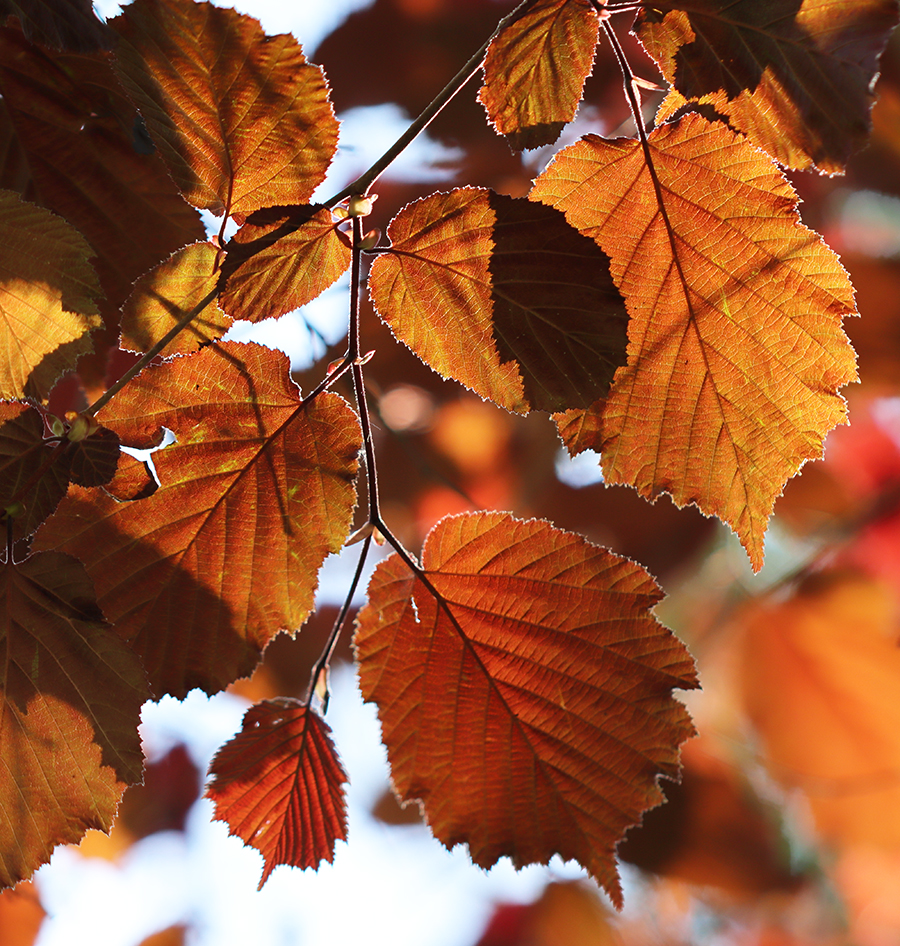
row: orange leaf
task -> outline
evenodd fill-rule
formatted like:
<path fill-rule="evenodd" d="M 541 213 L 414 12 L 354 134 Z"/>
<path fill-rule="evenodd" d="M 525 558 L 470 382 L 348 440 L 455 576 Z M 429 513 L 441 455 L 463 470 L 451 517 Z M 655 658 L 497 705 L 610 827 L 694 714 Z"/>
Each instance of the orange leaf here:
<path fill-rule="evenodd" d="M 900 683 L 900 650 L 897 646 L 895 597 L 888 588 L 854 573 L 833 572 L 814 576 L 792 598 L 780 604 L 758 605 L 744 613 L 742 646 L 740 652 L 744 703 L 764 743 L 768 770 L 780 783 L 805 790 L 821 833 L 832 840 L 900 849 L 900 703 L 897 698 Z"/>
<path fill-rule="evenodd" d="M 230 242 L 224 268 L 227 284 L 219 301 L 232 317 L 253 321 L 280 316 L 315 299 L 344 273 L 350 264 L 351 251 L 338 235 L 331 212 L 325 208 L 299 206 L 295 207 L 273 207 L 253 214 Z"/>
<path fill-rule="evenodd" d="M 343 786 L 348 780 L 330 736 L 331 730 L 321 717 L 298 701 L 283 697 L 253 705 L 245 715 L 241 732 L 218 750 L 209 768 L 212 779 L 205 794 L 216 803 L 215 819 L 229 823 L 229 834 L 236 835 L 263 854 L 265 865 L 258 889 L 262 888 L 275 867 L 282 864 L 316 869 L 323 860 L 333 862 L 335 843 L 347 838 L 346 811 Z"/>
<path fill-rule="evenodd" d="M 216 286 L 220 275 L 216 263 L 221 251 L 210 243 L 202 242 L 184 247 L 138 280 L 122 311 L 121 348 L 138 352 L 147 352 Z M 194 351 L 225 334 L 232 320 L 213 301 L 160 352 L 164 357 Z"/>
<path fill-rule="evenodd" d="M 756 570 L 762 565 L 764 532 L 776 497 L 806 459 L 820 456 L 825 433 L 846 420 L 846 407 L 837 389 L 856 378 L 854 354 L 841 327 L 842 316 L 854 312 L 852 287 L 835 254 L 799 222 L 793 190 L 765 156 L 722 125 L 691 114 L 650 134 L 651 173 L 638 140 L 588 138 L 561 152 L 536 183 L 532 197 L 563 209 L 572 224 L 594 238 L 611 257 L 613 277 L 626 299 L 630 314 L 628 366 L 618 372 L 608 400 L 584 416 L 575 413 L 557 419 L 571 454 L 591 447 L 600 452 L 607 482 L 630 484 L 650 499 L 667 490 L 678 504 L 696 503 L 703 512 L 716 515 L 735 529 Z"/>
<path fill-rule="evenodd" d="M 44 399 L 60 375 L 74 367 L 79 356 L 91 349 L 90 332 L 100 325 L 96 300 L 101 291 L 93 268 L 87 259 L 94 254 L 83 237 L 64 220 L 33 204 L 26 203 L 10 192 L 2 191 L 0 195 L 0 398 L 14 399 L 28 395 Z"/>
<path fill-rule="evenodd" d="M 144 115 L 148 128 L 186 199 L 195 206 L 229 214 L 248 213 L 261 207 L 306 201 L 323 178 L 336 149 L 338 129 L 321 69 L 307 62 L 297 41 L 290 35 L 265 36 L 257 20 L 232 10 L 193 0 L 136 0 L 112 23 L 122 38 L 115 51 L 120 79 Z"/>
<path fill-rule="evenodd" d="M 485 78 L 479 97 L 496 129 L 517 150 L 535 148 L 555 142 L 565 124 L 574 119 L 586 77 L 591 73 L 598 36 L 598 15 L 588 0 L 538 0 L 513 22 L 507 25 L 491 42 L 484 64 Z"/>
<path fill-rule="evenodd" d="M 92 585 L 80 563 L 61 553 L 43 553 L 18 564 L 0 564 L 0 650 L 3 668 L 0 701 L 0 885 L 9 886 L 27 877 L 49 857 L 55 844 L 78 841 L 89 827 L 109 830 L 124 787 L 141 780 L 142 756 L 137 729 L 141 706 L 149 694 L 137 656 L 115 636 L 96 603 Z"/>
<path fill-rule="evenodd" d="M 625 360 L 626 315 L 623 302 L 610 277 L 608 257 L 570 226 L 558 211 L 477 188 L 461 188 L 446 194 L 438 193 L 409 205 L 389 224 L 392 252 L 380 254 L 371 268 L 370 287 L 373 302 L 396 336 L 443 377 L 452 376 L 482 396 L 512 411 L 551 410 L 587 406 L 606 393 L 615 371 Z"/>
<path fill-rule="evenodd" d="M 684 706 L 672 697 L 672 689 L 697 687 L 692 660 L 681 643 L 649 614 L 662 592 L 641 567 L 545 522 L 517 520 L 505 513 L 477 513 L 445 518 L 428 535 L 423 553 L 424 572 L 440 599 L 395 555 L 379 565 L 369 585 L 369 603 L 360 611 L 355 639 L 363 697 L 377 704 L 395 787 L 402 800 L 421 799 L 432 831 L 448 847 L 467 842 L 473 862 L 486 868 L 508 855 L 516 866 L 547 862 L 554 854 L 578 860 L 620 905 L 621 891 L 615 865 L 615 845 L 643 811 L 662 802 L 657 776 L 678 777 L 678 746 L 694 732 Z"/>
<path fill-rule="evenodd" d="M 144 371 L 101 414 L 127 445 L 147 449 L 160 443 L 163 427 L 172 431 L 177 441 L 152 455 L 162 487 L 146 499 L 120 504 L 105 494 L 72 488 L 69 496 L 35 539 L 42 548 L 60 547 L 82 559 L 95 582 L 104 612 L 143 658 L 154 692 L 182 697 L 194 686 L 213 692 L 253 670 L 263 646 L 283 628 L 292 631 L 302 624 L 312 608 L 317 572 L 327 553 L 339 551 L 349 529 L 360 439 L 357 417 L 339 396 L 325 392 L 303 408 L 284 354 L 256 345 L 223 343 Z"/>
<path fill-rule="evenodd" d="M 659 118 L 670 116 L 688 100 L 717 109 L 735 127 L 785 166 L 801 169 L 816 167 L 827 174 L 841 173 L 851 153 L 863 145 L 871 129 L 870 114 L 879 58 L 899 17 L 896 0 L 855 0 L 851 3 L 817 0 L 657 0 L 637 16 L 637 34 L 674 88 L 662 106 Z"/>

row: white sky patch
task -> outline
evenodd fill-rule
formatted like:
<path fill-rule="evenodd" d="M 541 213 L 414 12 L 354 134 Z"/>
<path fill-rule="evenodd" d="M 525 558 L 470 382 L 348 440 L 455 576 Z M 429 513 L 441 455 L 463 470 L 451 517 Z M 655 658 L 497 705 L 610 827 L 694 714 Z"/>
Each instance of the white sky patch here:
<path fill-rule="evenodd" d="M 572 458 L 566 449 L 561 447 L 558 451 L 555 462 L 555 472 L 558 479 L 565 484 L 574 488 L 580 488 L 590 485 L 603 482 L 603 476 L 600 464 L 600 455 L 594 451 L 586 450 Z"/>

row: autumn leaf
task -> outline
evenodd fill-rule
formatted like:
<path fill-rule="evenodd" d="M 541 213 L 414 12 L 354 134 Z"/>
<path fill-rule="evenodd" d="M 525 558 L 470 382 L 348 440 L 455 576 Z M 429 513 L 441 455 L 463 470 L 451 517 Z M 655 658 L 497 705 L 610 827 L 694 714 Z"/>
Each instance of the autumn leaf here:
<path fill-rule="evenodd" d="M 591 71 L 598 38 L 598 15 L 588 0 L 538 0 L 498 34 L 491 43 L 484 63 L 485 77 L 479 97 L 498 133 L 505 135 L 511 146 L 518 150 L 535 148 L 555 142 L 565 124 L 573 119 L 581 99 L 584 82 Z"/>
<path fill-rule="evenodd" d="M 229 832 L 263 853 L 265 865 L 258 889 L 262 888 L 275 867 L 284 864 L 304 868 L 317 868 L 323 860 L 333 862 L 336 841 L 347 839 L 346 807 L 343 786 L 349 781 L 336 752 L 329 727 L 320 716 L 296 700 L 281 698 L 253 705 L 245 715 L 241 732 L 219 749 L 210 766 L 211 781 L 205 794 L 216 803 L 215 819 L 229 823 Z"/>
<path fill-rule="evenodd" d="M 649 613 L 662 593 L 640 566 L 541 521 L 520 521 L 505 513 L 477 513 L 445 518 L 428 535 L 421 560 L 427 583 L 395 555 L 379 565 L 369 585 L 369 603 L 360 611 L 355 639 L 363 697 L 377 704 L 395 788 L 402 800 L 421 799 L 433 833 L 448 847 L 467 842 L 473 862 L 486 868 L 508 855 L 516 866 L 547 862 L 553 854 L 580 862 L 620 905 L 621 891 L 615 865 L 615 846 L 628 826 L 662 799 L 657 776 L 678 777 L 678 745 L 693 734 L 687 711 L 672 696 L 672 689 L 697 687 L 692 660 L 680 642 Z"/>
<path fill-rule="evenodd" d="M 69 460 L 69 475 L 72 482 L 86 487 L 101 486 L 109 483 L 116 474 L 121 454 L 119 436 L 108 428 L 100 426 L 94 430 L 90 430 L 87 436 L 71 441 L 66 447 Z"/>
<path fill-rule="evenodd" d="M 744 705 L 763 742 L 768 770 L 781 784 L 804 791 L 823 836 L 843 844 L 863 844 L 900 849 L 900 707 L 897 696 L 900 679 L 900 651 L 897 646 L 895 596 L 889 588 L 858 573 L 837 571 L 814 575 L 787 601 L 763 602 L 747 608 L 740 617 L 739 662 Z"/>
<path fill-rule="evenodd" d="M 96 604 L 92 584 L 80 563 L 61 553 L 42 553 L 18 564 L 2 563 L 0 649 L 3 655 L 2 694 L 0 698 L 0 885 L 10 886 L 27 877 L 49 857 L 55 844 L 78 841 L 88 828 L 109 830 L 124 787 L 141 780 L 142 756 L 137 729 L 142 704 L 149 695 L 137 656 L 113 633 Z"/>
<path fill-rule="evenodd" d="M 637 34 L 674 88 L 662 105 L 657 121 L 670 116 L 688 101 L 711 107 L 728 118 L 730 124 L 787 167 L 802 169 L 814 167 L 828 174 L 841 173 L 851 153 L 864 144 L 871 129 L 870 114 L 879 59 L 898 20 L 897 0 L 857 0 L 851 4 L 821 0 L 655 0 L 651 7 L 640 11 L 636 23 Z"/>
<path fill-rule="evenodd" d="M 360 438 L 356 416 L 339 396 L 326 392 L 304 407 L 289 375 L 286 355 L 255 345 L 223 343 L 144 371 L 99 416 L 129 446 L 145 450 L 160 444 L 164 428 L 173 431 L 175 442 L 152 455 L 161 487 L 148 498 L 121 504 L 104 493 L 71 488 L 69 497 L 36 537 L 38 547 L 63 549 L 83 560 L 97 587 L 100 604 L 120 635 L 142 656 L 155 695 L 169 693 L 181 698 L 194 686 L 213 693 L 253 669 L 265 644 L 280 631 L 298 629 L 312 608 L 318 570 L 327 553 L 339 551 L 349 529 Z"/>
<path fill-rule="evenodd" d="M 290 35 L 265 36 L 257 20 L 233 10 L 191 0 L 135 0 L 112 24 L 122 38 L 115 51 L 119 78 L 137 104 L 180 189 L 190 204 L 218 213 L 245 214 L 265 206 L 306 202 L 323 178 L 336 148 L 338 129 L 321 69 L 307 62 L 297 41 Z"/>
<path fill-rule="evenodd" d="M 219 303 L 232 317 L 251 321 L 280 316 L 312 301 L 336 281 L 350 266 L 350 248 L 338 234 L 331 212 L 326 208 L 310 206 L 272 207 L 252 214 L 229 243 L 223 273 L 227 282 Z"/>
<path fill-rule="evenodd" d="M 650 500 L 666 490 L 679 505 L 695 502 L 704 513 L 717 515 L 737 532 L 756 570 L 762 565 L 764 532 L 776 497 L 806 459 L 820 456 L 825 433 L 846 420 L 846 407 L 837 389 L 856 378 L 854 354 L 841 328 L 842 317 L 854 312 L 852 287 L 835 254 L 798 222 L 794 191 L 764 155 L 722 125 L 693 115 L 658 128 L 649 136 L 650 172 L 639 141 L 588 137 L 562 152 L 536 183 L 531 197 L 562 208 L 571 224 L 594 238 L 611 257 L 613 278 L 626 300 L 630 312 L 628 366 L 618 372 L 608 400 L 585 413 L 571 412 L 558 418 L 560 432 L 572 455 L 590 447 L 601 453 L 606 482 L 631 484 Z"/>
<path fill-rule="evenodd" d="M 443 377 L 452 376 L 482 396 L 516 412 L 586 407 L 606 393 L 616 368 L 623 363 L 627 317 L 622 299 L 610 279 L 608 258 L 569 225 L 561 214 L 523 199 L 516 199 L 475 188 L 461 188 L 446 194 L 438 193 L 407 206 L 392 222 L 388 231 L 392 251 L 380 254 L 372 266 L 369 286 L 374 304 L 395 335 Z"/>
<path fill-rule="evenodd" d="M 79 356 L 91 348 L 90 332 L 100 324 L 96 299 L 101 294 L 97 278 L 88 258 L 94 254 L 83 237 L 62 219 L 35 205 L 21 201 L 17 195 L 3 190 L 0 194 L 0 398 L 13 399 L 26 396 L 45 397 L 60 375 L 74 367 Z"/>
<path fill-rule="evenodd" d="M 204 242 L 191 244 L 174 253 L 171 257 L 137 280 L 133 291 L 122 310 L 121 348 L 145 353 L 158 342 L 217 286 L 220 274 L 216 266 L 221 253 L 212 243 Z M 213 300 L 160 352 L 164 357 L 194 351 L 225 334 L 232 321 Z"/>
<path fill-rule="evenodd" d="M 32 42 L 60 49 L 83 53 L 109 49 L 113 40 L 107 25 L 98 18 L 90 0 L 8 0 L 0 2 L 0 19 L 10 14 L 16 16 L 26 37 Z"/>

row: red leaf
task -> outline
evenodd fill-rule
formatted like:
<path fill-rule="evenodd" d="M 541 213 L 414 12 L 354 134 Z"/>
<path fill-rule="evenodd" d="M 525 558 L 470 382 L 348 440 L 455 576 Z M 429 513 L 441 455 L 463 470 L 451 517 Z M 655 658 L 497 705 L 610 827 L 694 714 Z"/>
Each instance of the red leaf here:
<path fill-rule="evenodd" d="M 335 842 L 347 838 L 346 811 L 343 786 L 348 781 L 332 741 L 329 726 L 316 714 L 298 701 L 282 698 L 253 705 L 245 715 L 241 732 L 218 751 L 209 768 L 212 779 L 205 794 L 216 803 L 215 819 L 229 823 L 229 832 L 262 852 L 265 862 L 259 890 L 275 868 L 281 864 L 316 869 L 323 860 L 333 862 Z"/>
<path fill-rule="evenodd" d="M 445 518 L 430 532 L 421 565 L 439 598 L 395 555 L 379 565 L 369 585 L 369 603 L 359 612 L 356 642 L 363 698 L 377 704 L 395 787 L 402 800 L 421 799 L 434 835 L 448 847 L 467 842 L 473 862 L 486 868 L 508 855 L 516 866 L 547 862 L 553 854 L 578 860 L 621 903 L 614 846 L 643 811 L 662 802 L 657 776 L 678 777 L 678 746 L 694 732 L 684 706 L 672 697 L 672 689 L 697 687 L 693 662 L 681 643 L 649 613 L 662 593 L 640 566 L 543 522 L 517 520 L 505 513 L 481 513 Z"/>

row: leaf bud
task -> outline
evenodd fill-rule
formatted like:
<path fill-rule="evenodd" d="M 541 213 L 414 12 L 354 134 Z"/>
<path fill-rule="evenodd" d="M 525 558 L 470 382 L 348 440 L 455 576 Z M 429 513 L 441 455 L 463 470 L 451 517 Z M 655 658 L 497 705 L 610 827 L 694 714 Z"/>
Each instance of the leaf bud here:
<path fill-rule="evenodd" d="M 10 519 L 14 519 L 19 517 L 24 514 L 26 508 L 24 503 L 20 501 L 16 501 L 6 506 L 4 510 L 5 516 Z"/>
<path fill-rule="evenodd" d="M 47 416 L 49 428 L 53 436 L 57 437 L 61 437 L 65 435 L 66 428 L 64 422 L 57 416 L 51 414 Z"/>
<path fill-rule="evenodd" d="M 367 251 L 373 249 L 378 243 L 381 237 L 381 230 L 376 227 L 365 234 L 358 246 L 360 250 Z"/>
<path fill-rule="evenodd" d="M 354 195 L 349 198 L 347 212 L 349 217 L 361 217 L 368 216 L 372 211 L 374 202 L 377 198 L 377 195 L 366 196 L 360 195 Z"/>
<path fill-rule="evenodd" d="M 70 420 L 70 428 L 67 435 L 68 439 L 72 442 L 79 442 L 84 440 L 96 432 L 100 426 L 93 417 L 83 414 L 79 414 Z"/>

